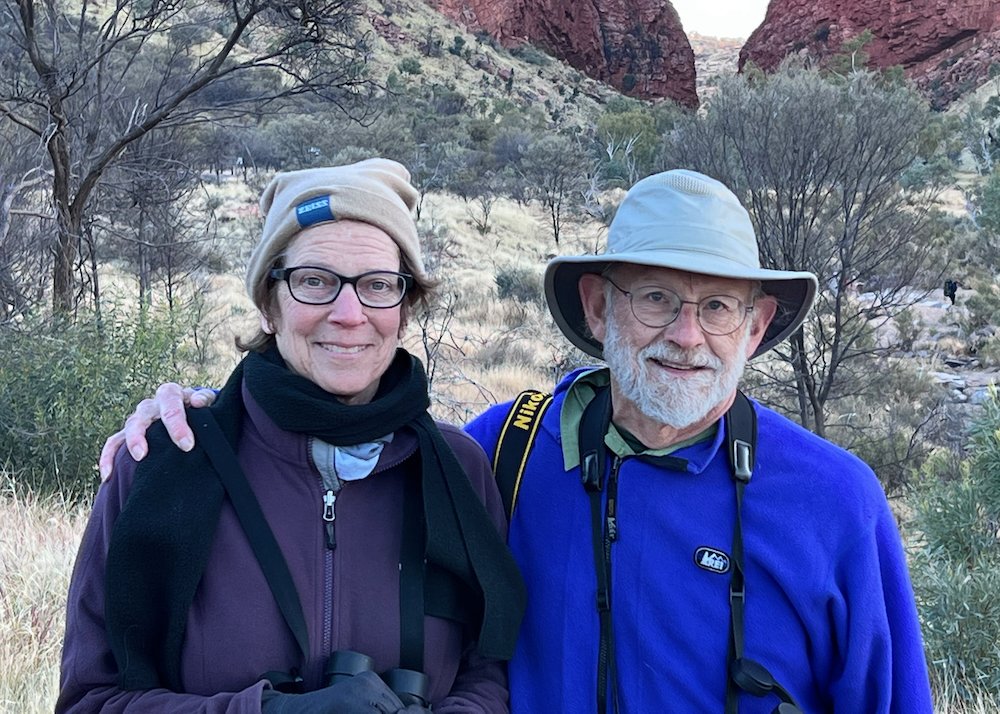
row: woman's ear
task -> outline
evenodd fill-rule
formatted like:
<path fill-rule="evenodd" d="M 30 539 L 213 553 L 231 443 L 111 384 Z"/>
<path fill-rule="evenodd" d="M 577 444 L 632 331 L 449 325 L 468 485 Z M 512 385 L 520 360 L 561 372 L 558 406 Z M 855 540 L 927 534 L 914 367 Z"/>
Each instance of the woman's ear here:
<path fill-rule="evenodd" d="M 275 330 L 271 321 L 269 317 L 262 313 L 261 312 L 259 316 L 260 322 L 260 327 L 262 331 L 266 334 L 271 335 L 275 335 Z"/>

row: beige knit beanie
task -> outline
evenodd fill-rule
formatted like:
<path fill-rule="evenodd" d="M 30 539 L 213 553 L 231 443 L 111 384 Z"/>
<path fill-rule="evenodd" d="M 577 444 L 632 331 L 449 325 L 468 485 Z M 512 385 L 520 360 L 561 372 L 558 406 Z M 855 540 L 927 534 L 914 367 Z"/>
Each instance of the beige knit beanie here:
<path fill-rule="evenodd" d="M 415 222 L 411 214 L 419 195 L 409 182 L 409 173 L 403 165 L 388 159 L 374 158 L 347 165 L 277 173 L 260 197 L 260 210 L 265 219 L 261 239 L 251 255 L 246 278 L 246 289 L 259 308 L 263 308 L 267 276 L 275 261 L 299 232 L 310 226 L 343 219 L 353 219 L 373 225 L 385 231 L 396 243 L 418 285 L 429 283 L 422 260 Z"/>

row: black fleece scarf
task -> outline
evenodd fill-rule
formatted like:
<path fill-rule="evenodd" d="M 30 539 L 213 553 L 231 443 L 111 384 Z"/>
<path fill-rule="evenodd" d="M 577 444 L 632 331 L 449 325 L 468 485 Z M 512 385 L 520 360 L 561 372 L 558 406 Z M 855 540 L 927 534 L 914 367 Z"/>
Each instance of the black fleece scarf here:
<path fill-rule="evenodd" d="M 471 608 L 479 628 L 478 649 L 483 656 L 504 659 L 511 657 L 525 602 L 524 585 L 514 561 L 454 455 L 430 415 L 426 378 L 420 361 L 399 349 L 370 404 L 346 406 L 314 383 L 289 371 L 276 348 L 263 353 L 250 353 L 235 369 L 211 410 L 230 444 L 237 445 L 244 410 L 241 392 L 243 381 L 265 413 L 283 430 L 312 435 L 334 445 L 347 446 L 368 442 L 406 426 L 414 430 L 419 440 L 422 491 L 427 538 L 425 554 L 429 571 L 443 572 L 463 585 L 461 595 L 453 588 L 441 587 L 442 578 L 430 578 L 427 611 L 434 615 L 463 604 L 454 601 L 469 594 L 477 600 Z M 180 691 L 180 656 L 188 611 L 206 563 L 225 491 L 201 448 L 185 453 L 173 446 L 159 422 L 148 432 L 149 454 L 137 467 L 133 488 L 114 527 L 107 560 L 105 608 L 109 640 L 119 669 L 119 687 L 132 690 L 164 687 Z"/>

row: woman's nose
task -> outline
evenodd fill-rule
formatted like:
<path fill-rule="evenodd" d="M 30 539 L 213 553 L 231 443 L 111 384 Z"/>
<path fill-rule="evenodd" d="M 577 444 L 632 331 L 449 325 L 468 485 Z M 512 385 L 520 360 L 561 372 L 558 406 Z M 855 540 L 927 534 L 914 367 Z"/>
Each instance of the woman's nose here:
<path fill-rule="evenodd" d="M 361 324 L 367 320 L 365 309 L 358 298 L 354 284 L 345 284 L 337 297 L 329 307 L 328 321 L 349 324 Z"/>

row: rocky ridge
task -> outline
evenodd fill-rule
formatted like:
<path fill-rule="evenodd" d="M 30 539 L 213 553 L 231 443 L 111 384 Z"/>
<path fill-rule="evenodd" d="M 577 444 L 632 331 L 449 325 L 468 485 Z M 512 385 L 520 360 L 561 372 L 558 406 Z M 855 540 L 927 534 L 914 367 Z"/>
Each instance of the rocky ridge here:
<path fill-rule="evenodd" d="M 944 108 L 958 97 L 984 83 L 1000 55 L 1000 4 L 993 0 L 876 0 L 846 3 L 841 0 L 770 0 L 764 21 L 751 35 L 740 53 L 739 65 L 741 69 L 749 60 L 766 71 L 774 70 L 785 56 L 799 54 L 817 58 L 820 62 L 841 51 L 844 43 L 867 29 L 873 34 L 872 42 L 865 49 L 871 67 L 886 68 L 898 65 L 926 94 L 935 108 Z"/>
<path fill-rule="evenodd" d="M 939 110 L 984 83 L 1000 57 L 1000 4 L 994 0 L 873 0 L 869 2 L 834 0 L 770 0 L 764 22 L 752 33 L 739 53 L 739 69 L 749 60 L 766 70 L 773 70 L 786 56 L 805 54 L 822 62 L 843 49 L 844 42 L 869 29 L 874 38 L 866 50 L 871 67 L 885 68 L 899 65 Z M 709 77 L 696 70 L 694 46 L 704 38 L 686 34 L 671 3 L 661 0 L 428 0 L 430 6 L 469 30 L 486 32 L 509 49 L 530 42 L 591 78 L 606 83 L 626 95 L 647 99 L 669 98 L 689 107 L 697 106 L 699 95 L 710 93 Z"/>

